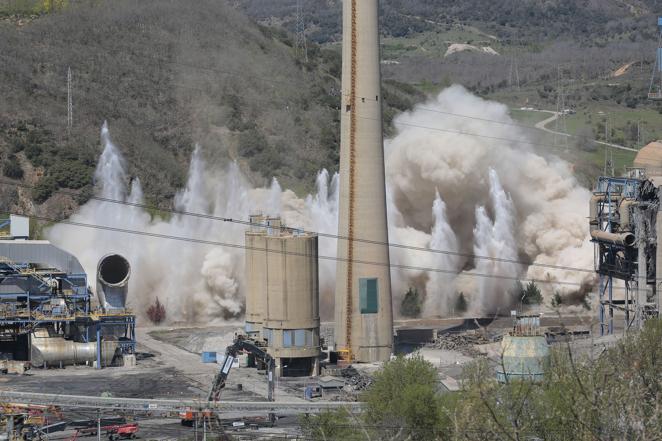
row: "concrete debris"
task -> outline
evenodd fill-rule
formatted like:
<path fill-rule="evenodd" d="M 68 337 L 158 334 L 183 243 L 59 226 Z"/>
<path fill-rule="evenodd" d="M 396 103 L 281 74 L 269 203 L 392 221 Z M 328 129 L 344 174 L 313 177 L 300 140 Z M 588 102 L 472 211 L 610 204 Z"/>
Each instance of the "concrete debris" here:
<path fill-rule="evenodd" d="M 372 382 L 372 378 L 366 375 L 360 374 L 353 366 L 349 366 L 341 370 L 341 374 L 344 379 L 345 377 L 346 384 L 343 388 L 343 391 L 348 392 L 356 392 L 361 391 L 366 389 L 370 386 Z"/>
<path fill-rule="evenodd" d="M 445 350 L 453 350 L 462 352 L 470 349 L 476 345 L 488 344 L 498 340 L 489 338 L 483 333 L 473 331 L 475 332 L 471 332 L 452 334 L 444 334 L 437 337 L 431 344 L 432 347 Z"/>

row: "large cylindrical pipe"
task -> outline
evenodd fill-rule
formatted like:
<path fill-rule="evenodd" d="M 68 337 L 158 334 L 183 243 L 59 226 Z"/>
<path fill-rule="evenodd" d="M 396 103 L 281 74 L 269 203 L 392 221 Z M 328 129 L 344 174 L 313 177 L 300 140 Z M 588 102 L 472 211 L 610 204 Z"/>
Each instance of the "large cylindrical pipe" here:
<path fill-rule="evenodd" d="M 84 343 L 71 341 L 60 337 L 33 337 L 31 343 L 31 361 L 32 365 L 40 367 L 72 365 L 79 364 L 92 363 L 97 360 L 97 342 Z M 102 341 L 101 352 L 101 361 L 103 365 L 110 365 L 116 353 L 118 346 L 117 341 Z"/>
<path fill-rule="evenodd" d="M 100 259 L 97 269 L 97 294 L 101 307 L 105 310 L 118 310 L 125 309 L 127 292 L 131 269 L 129 262 L 122 256 L 118 254 L 109 254 Z"/>
<path fill-rule="evenodd" d="M 631 224 L 630 208 L 637 204 L 637 201 L 632 199 L 624 199 L 619 206 L 619 216 L 620 220 L 619 221 L 621 231 L 632 231 Z"/>
<path fill-rule="evenodd" d="M 593 230 L 591 232 L 591 236 L 595 241 L 605 242 L 618 245 L 627 246 L 629 247 L 634 245 L 635 241 L 635 235 L 629 232 L 625 233 L 613 233 L 607 232 L 600 230 Z"/>

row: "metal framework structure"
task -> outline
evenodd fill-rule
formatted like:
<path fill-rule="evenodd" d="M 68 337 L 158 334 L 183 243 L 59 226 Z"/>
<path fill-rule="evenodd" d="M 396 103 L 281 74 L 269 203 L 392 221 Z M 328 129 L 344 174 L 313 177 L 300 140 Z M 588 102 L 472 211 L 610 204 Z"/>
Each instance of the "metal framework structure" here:
<path fill-rule="evenodd" d="M 658 17 L 658 23 L 659 33 L 658 42 L 656 50 L 656 59 L 653 68 L 648 94 L 648 98 L 652 100 L 662 100 L 662 17 Z"/>
<path fill-rule="evenodd" d="M 623 311 L 625 332 L 633 326 L 640 327 L 646 318 L 657 313 L 656 303 L 649 301 L 655 286 L 656 248 L 656 218 L 658 207 L 657 192 L 651 182 L 644 179 L 600 177 L 591 204 L 591 235 L 595 244 L 595 270 L 600 275 L 599 288 L 599 319 L 601 335 L 614 333 L 614 311 Z M 615 286 L 615 280 L 623 281 L 623 286 Z M 623 294 L 615 298 L 615 290 Z"/>
<path fill-rule="evenodd" d="M 37 328 L 50 328 L 58 335 L 70 337 L 74 334 L 83 343 L 102 341 L 108 329 L 118 338 L 118 346 L 123 354 L 135 352 L 135 317 L 129 310 L 108 312 L 91 309 L 92 294 L 88 287 L 86 274 L 75 274 L 67 273 L 55 268 L 42 268 L 28 262 L 13 262 L 3 258 L 0 262 L 0 341 L 9 342 L 17 342 L 23 336 L 30 336 Z M 101 355 L 102 345 L 98 344 L 96 357 L 97 367 L 101 367 Z"/>
<path fill-rule="evenodd" d="M 259 411 L 305 413 L 317 413 L 342 408 L 354 413 L 362 412 L 366 407 L 363 402 L 330 401 L 221 401 L 209 403 L 205 400 L 176 400 L 85 396 L 21 392 L 11 391 L 0 389 L 0 401 L 13 402 L 36 405 L 57 406 L 63 408 L 97 409 L 102 410 L 108 409 L 114 412 L 123 411 L 149 412 L 153 414 L 184 412 L 193 409 L 206 409 L 216 412 L 244 411 L 242 412 Z"/>

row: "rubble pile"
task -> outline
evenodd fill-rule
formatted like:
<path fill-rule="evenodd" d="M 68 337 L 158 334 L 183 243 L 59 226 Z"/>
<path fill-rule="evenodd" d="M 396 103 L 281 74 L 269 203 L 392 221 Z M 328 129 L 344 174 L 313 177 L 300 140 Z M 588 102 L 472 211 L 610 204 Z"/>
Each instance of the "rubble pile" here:
<path fill-rule="evenodd" d="M 440 335 L 431 343 L 431 346 L 437 349 L 460 351 L 470 349 L 472 346 L 491 343 L 495 340 L 490 339 L 483 332 L 471 331 L 473 332 L 457 333 L 451 333 Z"/>
<path fill-rule="evenodd" d="M 356 392 L 361 391 L 366 389 L 370 386 L 372 382 L 372 378 L 366 375 L 360 374 L 353 366 L 349 366 L 341 370 L 341 376 L 345 379 L 346 383 L 342 391 L 349 392 Z"/>

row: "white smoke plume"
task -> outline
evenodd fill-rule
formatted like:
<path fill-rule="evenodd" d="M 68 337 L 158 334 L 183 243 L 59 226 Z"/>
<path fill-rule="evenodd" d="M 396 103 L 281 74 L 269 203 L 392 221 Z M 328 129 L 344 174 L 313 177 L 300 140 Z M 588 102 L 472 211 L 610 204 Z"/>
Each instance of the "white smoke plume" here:
<path fill-rule="evenodd" d="M 512 125 L 506 106 L 475 97 L 459 86 L 452 86 L 431 101 L 395 118 L 397 135 L 385 143 L 390 242 L 443 251 L 434 253 L 400 247 L 391 248 L 392 264 L 441 269 L 441 273 L 404 269 L 392 269 L 394 308 L 398 316 L 400 301 L 409 287 L 416 287 L 425 297 L 423 316 L 454 315 L 457 296 L 461 291 L 469 302 L 470 312 L 483 314 L 508 311 L 515 299 L 509 293 L 517 277 L 591 284 L 593 275 L 473 258 L 471 254 L 585 268 L 591 268 L 592 250 L 586 236 L 589 192 L 578 185 L 568 164 L 553 156 L 543 157 L 524 145 L 501 139 L 529 140 L 529 133 Z M 124 255 L 132 265 L 129 304 L 141 315 L 157 296 L 166 307 L 169 322 L 210 323 L 241 317 L 245 285 L 243 249 L 192 243 L 69 226 L 61 223 L 46 232 L 51 241 L 78 256 L 92 281 L 96 274 L 96 264 L 103 255 L 114 252 Z M 269 188 L 252 188 L 234 162 L 222 170 L 207 168 L 199 146 L 192 155 L 187 184 L 174 199 L 175 210 L 246 220 L 251 212 L 281 216 L 286 225 L 333 235 L 337 233 L 338 201 L 338 177 L 323 170 L 317 177 L 317 192 L 302 199 L 289 190 L 283 190 L 275 178 Z M 178 214 L 165 218 L 155 217 L 141 208 L 114 204 L 92 199 L 71 220 L 165 235 L 242 245 L 245 226 Z M 129 180 L 124 161 L 104 125 L 101 136 L 104 148 L 95 175 L 98 196 L 141 204 L 143 197 L 139 179 Z M 319 265 L 322 318 L 332 318 L 335 281 L 335 261 L 321 258 Z M 319 256 L 335 257 L 337 240 L 323 235 L 319 240 Z M 551 284 L 540 285 L 545 294 L 577 288 Z M 482 133 L 492 138 L 468 136 L 452 132 Z M 436 111 L 472 116 L 480 119 L 461 118 Z M 508 277 L 502 278 L 477 277 L 483 274 Z M 495 124 L 484 120 L 496 120 L 507 124 Z"/>
<path fill-rule="evenodd" d="M 474 255 L 482 257 L 486 256 L 495 260 L 490 260 L 482 258 L 476 260 L 476 274 L 500 275 L 513 278 L 519 276 L 520 267 L 509 262 L 503 262 L 507 259 L 511 261 L 518 259 L 517 245 L 515 234 L 515 209 L 512 201 L 501 185 L 495 169 L 489 169 L 489 191 L 494 220 L 492 221 L 488 215 L 486 207 L 480 206 L 476 208 L 476 225 L 474 229 Z M 512 280 L 506 279 L 495 279 L 483 277 L 479 279 L 477 297 L 472 309 L 479 314 L 484 314 L 488 312 L 499 312 L 499 308 L 507 308 L 513 303 L 512 292 Z"/>
<path fill-rule="evenodd" d="M 432 236 L 426 233 L 438 228 L 430 208 L 438 190 L 444 199 L 449 228 L 456 236 L 460 251 L 464 256 L 446 264 L 459 272 L 454 288 L 468 299 L 470 311 L 477 313 L 506 312 L 514 302 L 508 292 L 515 284 L 508 277 L 572 283 L 577 285 L 539 283 L 547 301 L 554 291 L 564 295 L 585 289 L 593 284 L 593 273 L 567 271 L 473 258 L 471 254 L 539 263 L 592 269 L 592 248 L 588 238 L 587 216 L 590 192 L 577 183 L 570 165 L 550 152 L 544 156 L 533 151 L 534 131 L 515 126 L 505 105 L 475 97 L 460 86 L 451 86 L 433 99 L 395 118 L 397 135 L 386 143 L 386 169 L 390 196 L 391 238 L 393 242 L 421 245 L 431 244 Z M 430 293 L 430 276 L 395 270 L 394 305 L 398 305 L 408 283 Z M 393 260 L 402 261 L 404 250 L 394 249 Z M 444 314 L 444 308 L 423 312 L 429 316 Z M 502 279 L 478 277 L 476 273 L 506 277 Z"/>

